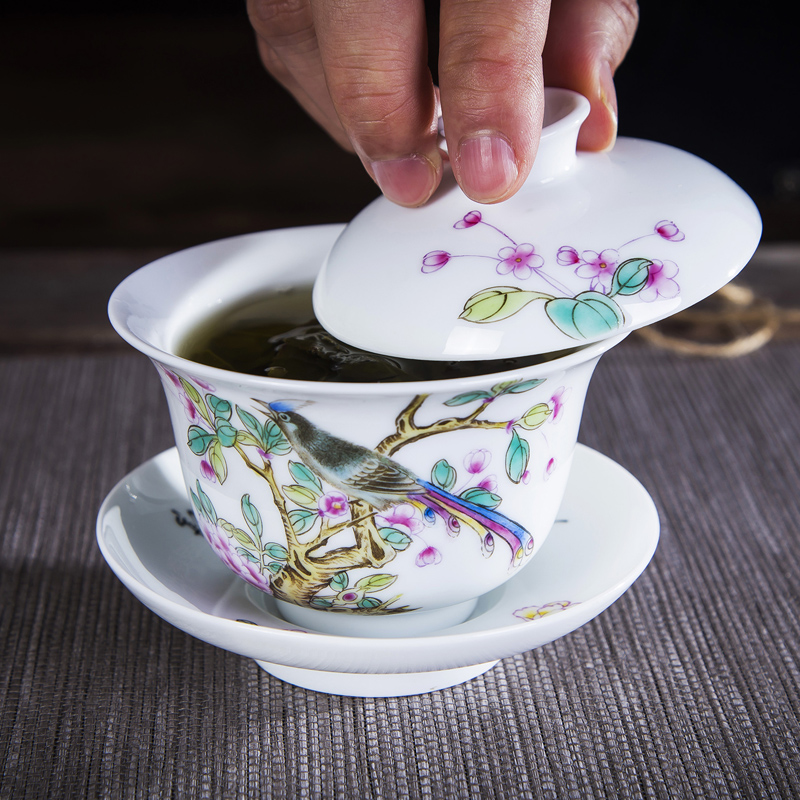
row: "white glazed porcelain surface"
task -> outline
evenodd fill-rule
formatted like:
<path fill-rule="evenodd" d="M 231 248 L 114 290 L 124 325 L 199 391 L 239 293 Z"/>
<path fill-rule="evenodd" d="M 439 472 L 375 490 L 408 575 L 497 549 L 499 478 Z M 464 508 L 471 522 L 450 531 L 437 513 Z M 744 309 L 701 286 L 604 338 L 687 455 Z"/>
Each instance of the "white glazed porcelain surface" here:
<path fill-rule="evenodd" d="M 581 445 L 577 448 L 574 467 L 555 526 L 557 535 L 550 536 L 533 564 L 504 585 L 483 597 L 469 621 L 427 636 L 401 639 L 368 639 L 320 634 L 289 624 L 277 614 L 272 599 L 250 589 L 223 567 L 200 537 L 182 480 L 179 458 L 175 450 L 169 450 L 130 473 L 110 492 L 98 514 L 97 531 L 99 546 L 111 568 L 138 599 L 164 619 L 201 640 L 259 661 L 267 670 L 298 685 L 329 692 L 366 696 L 392 696 L 442 688 L 481 673 L 496 660 L 535 648 L 577 629 L 609 606 L 630 586 L 650 561 L 658 541 L 658 517 L 651 499 L 639 482 L 615 462 Z"/>
<path fill-rule="evenodd" d="M 544 136 L 530 179 L 515 196 L 500 204 L 481 206 L 466 198 L 449 175 L 427 206 L 408 210 L 379 197 L 350 223 L 335 244 L 314 288 L 316 318 L 339 339 L 379 353 L 432 360 L 496 358 L 550 352 L 637 328 L 668 316 L 704 298 L 732 279 L 748 263 L 761 235 L 758 210 L 744 192 L 716 168 L 695 156 L 662 144 L 622 137 L 610 153 L 575 153 L 576 134 L 589 109 L 586 99 L 565 90 L 548 89 Z"/>
<path fill-rule="evenodd" d="M 280 599 L 295 622 L 336 632 L 383 636 L 419 634 L 453 622 L 454 605 L 464 619 L 471 611 L 468 602 L 513 578 L 530 562 L 551 530 L 568 478 L 586 390 L 597 359 L 621 337 L 592 345 L 556 361 L 507 373 L 455 380 L 400 384 L 328 384 L 248 376 L 194 364 L 173 354 L 190 322 L 236 300 L 267 289 L 311 284 L 339 226 L 266 232 L 213 243 L 174 254 L 137 271 L 117 288 L 110 302 L 110 319 L 123 337 L 154 360 L 164 386 L 186 484 L 202 530 L 221 560 L 243 579 Z"/>

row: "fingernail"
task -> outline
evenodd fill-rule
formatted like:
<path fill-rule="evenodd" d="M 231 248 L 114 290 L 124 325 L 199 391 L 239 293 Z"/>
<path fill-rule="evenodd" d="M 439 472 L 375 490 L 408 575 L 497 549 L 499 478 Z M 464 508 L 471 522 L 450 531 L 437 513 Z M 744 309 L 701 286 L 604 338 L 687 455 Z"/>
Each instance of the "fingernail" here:
<path fill-rule="evenodd" d="M 384 195 L 394 202 L 404 206 L 413 207 L 420 205 L 428 199 L 435 188 L 437 171 L 433 164 L 425 156 L 413 155 L 411 156 L 381 161 L 371 161 L 370 166 L 375 179 Z"/>
<path fill-rule="evenodd" d="M 598 77 L 600 92 L 600 100 L 609 113 L 610 117 L 610 126 L 612 130 L 609 143 L 605 149 L 610 149 L 614 143 L 618 126 L 618 109 L 616 92 L 611 68 L 609 64 L 605 63 L 600 68 Z"/>
<path fill-rule="evenodd" d="M 457 165 L 459 183 L 466 194 L 472 199 L 478 202 L 492 202 L 502 199 L 507 193 L 518 177 L 518 169 L 513 149 L 504 137 L 494 134 L 482 134 L 462 140 L 458 150 Z"/>

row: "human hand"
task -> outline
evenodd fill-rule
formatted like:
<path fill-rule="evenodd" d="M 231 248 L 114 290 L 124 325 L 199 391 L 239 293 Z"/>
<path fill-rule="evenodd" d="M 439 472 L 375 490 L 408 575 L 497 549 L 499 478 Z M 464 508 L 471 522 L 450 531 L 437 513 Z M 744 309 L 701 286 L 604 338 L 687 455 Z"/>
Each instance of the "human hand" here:
<path fill-rule="evenodd" d="M 613 145 L 618 124 L 613 75 L 631 44 L 639 16 L 635 0 L 444 0 L 441 5 L 439 87 L 435 88 L 427 64 L 427 33 L 423 0 L 248 0 L 248 11 L 265 67 L 340 145 L 355 152 L 385 195 L 402 206 L 424 205 L 441 181 L 444 160 L 437 143 L 437 118 L 441 111 L 454 175 L 464 192 L 476 202 L 491 203 L 507 199 L 521 187 L 533 164 L 541 131 L 545 84 L 574 90 L 588 97 L 592 109 L 579 134 L 578 148 L 601 151 Z"/>

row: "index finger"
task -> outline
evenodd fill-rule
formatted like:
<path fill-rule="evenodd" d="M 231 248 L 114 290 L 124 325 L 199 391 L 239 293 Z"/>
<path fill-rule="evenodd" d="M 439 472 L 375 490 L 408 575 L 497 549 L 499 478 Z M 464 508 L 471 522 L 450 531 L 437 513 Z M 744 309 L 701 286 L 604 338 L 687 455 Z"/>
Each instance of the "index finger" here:
<path fill-rule="evenodd" d="M 442 0 L 441 11 L 439 79 L 444 126 L 455 176 L 465 193 L 477 202 L 492 203 L 505 199 L 517 191 L 529 173 L 534 160 L 541 130 L 544 106 L 542 59 L 550 5 L 548 0 Z"/>
<path fill-rule="evenodd" d="M 437 145 L 435 92 L 427 61 L 427 41 L 424 10 L 421 0 L 311 0 L 320 53 L 331 99 L 344 129 L 365 166 L 387 196 L 404 205 L 420 205 L 429 198 L 441 179 L 442 161 Z"/>

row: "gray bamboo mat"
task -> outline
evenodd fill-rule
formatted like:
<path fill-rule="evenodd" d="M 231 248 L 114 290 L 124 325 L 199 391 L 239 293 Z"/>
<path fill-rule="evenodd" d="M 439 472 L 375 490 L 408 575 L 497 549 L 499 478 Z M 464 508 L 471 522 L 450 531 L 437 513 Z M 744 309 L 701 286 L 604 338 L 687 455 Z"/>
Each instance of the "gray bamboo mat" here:
<path fill-rule="evenodd" d="M 168 625 L 136 601 L 104 564 L 94 540 L 95 512 L 106 493 L 127 471 L 172 444 L 164 402 L 152 367 L 135 353 L 5 357 L 0 369 L 0 798 L 455 798 L 774 798 L 800 795 L 800 342 L 779 341 L 748 357 L 730 362 L 684 359 L 629 341 L 603 358 L 592 386 L 581 439 L 629 468 L 652 493 L 662 519 L 662 539 L 652 564 L 627 594 L 599 618 L 557 642 L 502 662 L 483 677 L 442 692 L 400 699 L 352 699 L 313 693 L 284 684 L 241 657 L 216 649 Z"/>

